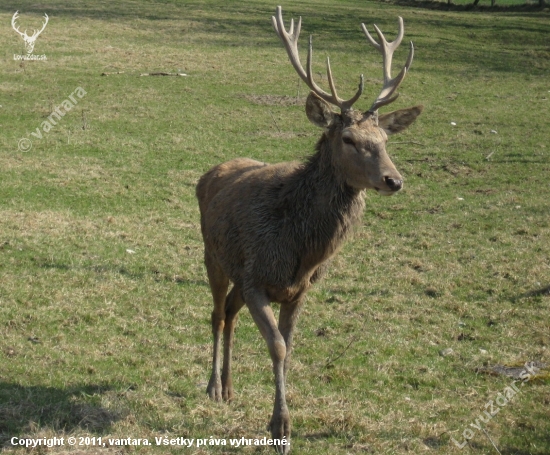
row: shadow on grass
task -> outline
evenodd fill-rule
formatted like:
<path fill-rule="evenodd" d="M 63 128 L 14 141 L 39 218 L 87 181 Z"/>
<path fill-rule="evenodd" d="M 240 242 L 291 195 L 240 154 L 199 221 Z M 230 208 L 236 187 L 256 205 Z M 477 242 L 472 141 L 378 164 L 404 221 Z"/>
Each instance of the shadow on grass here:
<path fill-rule="evenodd" d="M 548 286 L 537 289 L 532 290 L 520 295 L 516 296 L 512 298 L 512 301 L 515 302 L 521 299 L 526 298 L 544 296 L 550 296 L 550 285 L 548 285 Z"/>
<path fill-rule="evenodd" d="M 393 4 L 415 8 L 420 8 L 432 10 L 449 11 L 455 11 L 459 12 L 464 11 L 470 11 L 486 13 L 494 12 L 503 13 L 516 13 L 521 12 L 530 13 L 548 10 L 548 5 L 542 7 L 537 4 L 531 3 L 526 3 L 511 5 L 499 5 L 497 0 L 497 4 L 493 6 L 485 4 L 474 5 L 473 0 L 468 4 L 454 4 L 451 0 L 451 2 L 436 0 L 395 0 Z"/>
<path fill-rule="evenodd" d="M 531 425 L 517 425 L 515 429 L 508 435 L 500 440 L 500 445 L 499 450 L 502 455 L 548 455 L 550 452 L 550 435 L 547 416 L 540 415 L 540 420 L 541 424 L 536 428 Z"/>
<path fill-rule="evenodd" d="M 59 388 L 39 386 L 22 386 L 11 383 L 0 381 L 0 448 L 11 446 L 11 437 L 27 437 L 32 433 L 36 433 L 37 429 L 46 429 L 66 433 L 79 429 L 94 433 L 101 434 L 107 431 L 112 424 L 123 417 L 122 413 L 103 408 L 99 403 L 102 394 L 112 389 L 112 386 L 103 384 L 95 385 L 76 385 L 65 389 Z"/>
<path fill-rule="evenodd" d="M 522 16 L 529 17 L 550 16 L 550 10 L 528 5 L 478 8 L 482 13 L 510 11 L 511 20 L 499 20 L 490 25 L 470 14 L 463 14 L 460 21 L 441 16 L 416 18 L 404 10 L 403 15 L 407 17 L 407 39 L 413 40 L 424 59 L 445 60 L 448 64 L 442 71 L 447 72 L 450 64 L 466 68 L 466 76 L 476 77 L 478 69 L 512 73 L 524 72 L 528 69 L 529 74 L 544 75 L 546 70 L 546 49 L 540 45 L 547 30 L 545 22 L 512 20 Z M 273 30 L 270 18 L 275 8 L 260 4 L 256 5 L 244 2 L 198 1 L 193 4 L 178 4 L 159 0 L 151 2 L 109 2 L 94 6 L 82 1 L 68 3 L 58 0 L 48 3 L 47 11 L 52 17 L 87 18 L 111 24 L 127 21 L 139 21 L 136 27 L 142 30 L 173 36 L 187 47 L 194 47 L 193 35 L 195 30 L 201 30 L 200 46 L 243 47 L 262 47 L 283 49 Z M 313 34 L 315 43 L 320 43 L 319 52 L 366 53 L 373 59 L 376 55 L 365 47 L 359 23 L 363 22 L 371 28 L 373 23 L 381 24 L 391 37 L 397 30 L 392 14 L 373 1 L 368 8 L 363 7 L 336 9 L 330 4 L 313 6 L 295 6 L 285 9 L 283 16 L 287 27 L 291 17 L 304 16 L 302 43 L 304 47 L 308 34 Z M 397 8 L 450 10 L 458 12 L 469 10 L 467 6 L 449 5 L 444 2 L 403 0 L 392 3 L 378 3 Z M 0 13 L 11 14 L 17 10 L 42 16 L 46 8 L 32 0 L 19 0 L 0 6 Z M 534 48 L 531 53 L 520 54 L 522 61 L 518 61 L 518 52 L 510 52 L 507 47 L 518 42 Z M 433 39 L 440 39 L 441 45 L 433 46 Z M 432 75 L 435 70 L 431 64 L 428 69 Z M 451 31 L 442 34 L 441 30 Z"/>
<path fill-rule="evenodd" d="M 121 264 L 83 265 L 70 265 L 66 263 L 49 258 L 34 256 L 31 259 L 33 266 L 43 269 L 53 269 L 64 272 L 68 272 L 72 270 L 85 270 L 92 271 L 98 278 L 110 274 L 120 275 L 130 280 L 141 281 L 151 278 L 157 282 L 174 283 L 178 285 L 192 285 L 204 287 L 210 286 L 207 281 L 203 279 L 189 279 L 176 275 L 171 275 L 160 271 L 155 268 L 151 269 L 140 265 L 132 269 Z"/>
<path fill-rule="evenodd" d="M 517 431 L 524 434 L 517 434 L 514 432 L 500 439 L 497 444 L 500 455 L 547 455 L 550 444 L 550 435 L 546 435 L 542 432 L 532 431 L 525 433 L 521 430 Z M 475 440 L 467 440 L 467 447 L 473 452 L 486 454 L 497 453 L 489 439 L 481 433 L 476 435 Z M 424 444 L 440 453 L 448 453 L 444 450 L 449 447 L 451 451 L 456 445 L 450 440 L 450 436 L 447 432 L 439 436 L 430 437 L 423 440 Z M 511 438 L 515 440 L 521 439 L 523 441 L 516 441 L 512 443 L 508 443 L 502 440 Z M 459 443 L 466 441 L 465 438 L 458 438 Z"/>

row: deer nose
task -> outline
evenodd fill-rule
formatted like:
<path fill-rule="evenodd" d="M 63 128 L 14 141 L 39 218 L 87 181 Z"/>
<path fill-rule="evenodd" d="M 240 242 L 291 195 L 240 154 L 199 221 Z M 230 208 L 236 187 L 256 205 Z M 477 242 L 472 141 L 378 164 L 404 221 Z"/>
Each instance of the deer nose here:
<path fill-rule="evenodd" d="M 394 192 L 401 190 L 403 186 L 403 181 L 400 179 L 394 179 L 390 177 L 385 177 L 384 180 L 386 184 L 389 188 L 392 191 L 396 191 Z"/>

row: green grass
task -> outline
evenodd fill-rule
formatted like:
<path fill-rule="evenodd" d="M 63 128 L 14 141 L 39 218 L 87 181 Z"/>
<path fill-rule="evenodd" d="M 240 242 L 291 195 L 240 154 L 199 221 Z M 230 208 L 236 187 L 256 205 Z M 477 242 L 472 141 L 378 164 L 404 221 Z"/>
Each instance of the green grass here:
<path fill-rule="evenodd" d="M 42 5 L 29 0 L 7 1 L 0 6 L 0 231 L 0 453 L 21 453 L 9 444 L 11 437 L 196 438 L 262 438 L 271 412 L 274 389 L 268 352 L 246 309 L 238 324 L 234 366 L 237 397 L 231 405 L 211 403 L 205 393 L 211 361 L 210 296 L 202 259 L 202 243 L 194 187 L 200 175 L 213 165 L 241 155 L 271 162 L 303 158 L 311 152 L 320 132 L 307 121 L 303 106 L 287 100 L 306 95 L 269 23 L 276 4 L 258 0 L 244 2 L 194 1 L 49 2 Z M 283 5 L 284 18 L 303 16 L 303 54 L 307 35 L 314 33 L 314 72 L 324 74 L 324 59 L 329 53 L 340 95 L 353 94 L 361 72 L 368 82 L 359 107 L 368 107 L 380 86 L 380 58 L 365 43 L 359 23 L 378 24 L 390 38 L 396 33 L 398 14 L 404 17 L 407 38 L 415 41 L 415 60 L 393 108 L 424 104 L 425 112 L 408 131 L 391 139 L 387 149 L 406 180 L 405 190 L 389 200 L 369 192 L 363 225 L 334 262 L 328 277 L 310 293 L 297 330 L 288 397 L 293 425 L 293 454 L 498 453 L 513 455 L 547 455 L 550 451 L 550 400 L 548 376 L 531 381 L 460 451 L 453 442 L 513 380 L 477 373 L 479 367 L 496 364 L 520 364 L 532 360 L 550 364 L 550 210 L 548 205 L 550 64 L 549 11 L 469 12 L 431 10 L 388 3 L 316 0 Z M 51 17 L 33 52 L 47 55 L 47 62 L 14 62 L 23 42 L 8 25 L 16 9 L 23 29 L 37 27 L 44 12 Z M 79 86 L 87 94 L 40 140 L 30 134 Z M 49 450 L 56 453 L 180 453 L 182 449 L 134 447 L 104 449 L 66 446 Z M 193 449 L 193 453 L 272 453 L 270 449 L 207 446 Z M 188 73 L 187 77 L 139 77 L 157 71 Z M 17 150 L 21 137 L 33 140 L 29 152 Z M 397 50 L 394 66 L 403 64 L 407 49 Z"/>

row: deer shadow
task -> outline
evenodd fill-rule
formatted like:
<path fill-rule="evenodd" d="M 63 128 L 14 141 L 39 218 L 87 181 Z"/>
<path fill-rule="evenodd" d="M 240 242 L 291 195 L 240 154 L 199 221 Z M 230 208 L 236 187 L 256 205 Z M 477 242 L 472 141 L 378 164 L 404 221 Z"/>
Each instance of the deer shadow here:
<path fill-rule="evenodd" d="M 522 294 L 514 296 L 511 300 L 515 302 L 521 299 L 526 298 L 542 296 L 550 296 L 550 285 L 547 286 L 531 290 Z"/>
<path fill-rule="evenodd" d="M 0 449 L 11 446 L 11 439 L 15 437 L 20 438 L 28 437 L 30 433 L 36 433 L 36 428 L 52 430 L 56 432 L 69 433 L 75 430 L 83 430 L 97 434 L 102 434 L 109 430 L 112 424 L 123 417 L 122 412 L 114 411 L 105 408 L 98 403 L 102 394 L 112 389 L 112 386 L 104 384 L 88 385 L 76 385 L 63 388 L 40 386 L 24 386 L 0 380 Z"/>

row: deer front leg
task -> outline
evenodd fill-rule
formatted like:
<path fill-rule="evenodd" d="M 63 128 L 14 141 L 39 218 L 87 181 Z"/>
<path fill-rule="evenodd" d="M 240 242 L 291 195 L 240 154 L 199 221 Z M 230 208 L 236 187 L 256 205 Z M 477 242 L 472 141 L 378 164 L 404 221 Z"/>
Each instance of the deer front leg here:
<path fill-rule="evenodd" d="M 280 440 L 285 439 L 287 444 L 281 444 L 274 446 L 278 453 L 286 455 L 290 450 L 290 444 L 291 425 L 289 412 L 286 402 L 284 365 L 287 352 L 285 341 L 277 326 L 276 320 L 267 297 L 263 292 L 254 290 L 246 293 L 245 298 L 246 303 L 254 320 L 267 343 L 272 362 L 276 388 L 273 414 L 270 423 L 270 427 L 272 438 Z"/>

